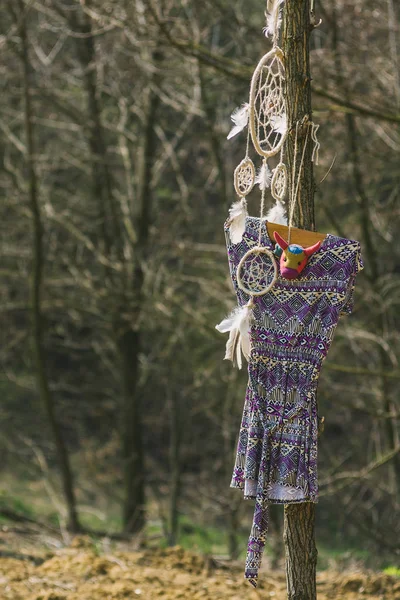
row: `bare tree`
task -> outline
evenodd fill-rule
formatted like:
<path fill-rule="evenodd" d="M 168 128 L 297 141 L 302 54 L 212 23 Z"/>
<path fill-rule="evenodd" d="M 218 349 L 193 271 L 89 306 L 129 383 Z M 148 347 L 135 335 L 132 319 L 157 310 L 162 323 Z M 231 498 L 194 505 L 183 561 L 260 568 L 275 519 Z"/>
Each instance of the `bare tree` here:
<path fill-rule="evenodd" d="M 24 113 L 26 144 L 26 154 L 30 207 L 32 216 L 33 236 L 33 244 L 32 248 L 33 262 L 31 280 L 31 301 L 32 341 L 35 363 L 35 371 L 39 393 L 43 403 L 55 443 L 68 513 L 67 528 L 74 532 L 79 531 L 80 527 L 76 507 L 76 502 L 73 479 L 68 453 L 56 415 L 54 399 L 50 387 L 46 364 L 46 354 L 44 338 L 44 322 L 42 304 L 44 258 L 43 227 L 36 169 L 36 152 L 33 122 L 34 115 L 32 101 L 32 74 L 29 57 L 28 34 L 26 25 L 29 8 L 22 0 L 18 0 L 18 11 L 16 15 L 21 41 L 21 54 L 24 102 Z"/>
<path fill-rule="evenodd" d="M 286 0 L 284 9 L 283 50 L 285 58 L 286 96 L 286 104 L 289 134 L 286 143 L 286 148 L 289 173 L 293 170 L 298 173 L 303 159 L 304 161 L 300 179 L 298 199 L 293 224 L 304 229 L 315 230 L 314 205 L 315 186 L 313 177 L 312 148 L 307 133 L 312 116 L 311 99 L 311 84 L 309 50 L 311 28 L 310 19 L 310 0 Z M 315 541 L 315 505 L 311 502 L 285 506 L 284 531 L 288 600 L 316 600 L 316 574 L 317 552 Z M 298 123 L 302 124 L 298 129 L 298 146 L 295 145 L 295 137 Z M 303 146 L 307 146 L 303 158 Z"/>

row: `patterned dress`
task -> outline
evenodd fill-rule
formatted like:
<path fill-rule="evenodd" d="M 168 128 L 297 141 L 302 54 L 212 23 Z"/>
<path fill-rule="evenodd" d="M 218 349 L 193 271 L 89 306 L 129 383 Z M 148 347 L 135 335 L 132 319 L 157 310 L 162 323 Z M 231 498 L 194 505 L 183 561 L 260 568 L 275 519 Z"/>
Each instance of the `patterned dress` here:
<path fill-rule="evenodd" d="M 249 376 L 231 486 L 242 490 L 245 498 L 255 499 L 255 507 L 246 560 L 245 577 L 256 587 L 268 526 L 268 504 L 274 503 L 318 502 L 317 445 L 318 428 L 317 387 L 321 364 L 327 355 L 340 314 L 352 312 L 355 280 L 357 274 L 363 267 L 359 242 L 328 234 L 317 252 L 312 255 L 298 279 L 289 280 L 279 277 L 274 287 L 265 295 L 254 298 L 253 320 L 250 333 L 251 341 L 251 352 L 248 370 Z M 231 244 L 227 222 L 225 229 L 230 271 L 239 305 L 244 305 L 250 297 L 237 286 L 236 271 L 239 261 L 248 250 L 257 244 L 260 224 L 259 218 L 248 217 L 242 242 Z M 262 245 L 272 251 L 276 245 L 270 238 L 265 224 L 263 228 Z"/>

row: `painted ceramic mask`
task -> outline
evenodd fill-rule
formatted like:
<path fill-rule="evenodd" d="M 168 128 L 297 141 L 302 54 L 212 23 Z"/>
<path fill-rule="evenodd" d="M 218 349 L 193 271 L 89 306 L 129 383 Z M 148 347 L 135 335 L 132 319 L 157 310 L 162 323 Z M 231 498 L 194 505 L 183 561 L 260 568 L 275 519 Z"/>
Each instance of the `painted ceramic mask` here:
<path fill-rule="evenodd" d="M 280 270 L 281 276 L 287 279 L 294 279 L 298 277 L 306 265 L 309 257 L 319 249 L 321 245 L 321 241 L 319 241 L 315 244 L 307 248 L 303 248 L 302 246 L 295 244 L 289 244 L 276 232 L 274 232 L 274 236 L 275 240 L 282 250 L 282 253 L 280 259 Z"/>

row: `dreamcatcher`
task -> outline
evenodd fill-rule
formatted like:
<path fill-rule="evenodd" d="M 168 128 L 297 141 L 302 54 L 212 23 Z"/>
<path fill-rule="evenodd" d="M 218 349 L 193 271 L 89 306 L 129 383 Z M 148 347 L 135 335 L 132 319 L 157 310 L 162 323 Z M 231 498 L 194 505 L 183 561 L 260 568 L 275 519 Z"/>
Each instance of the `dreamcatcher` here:
<path fill-rule="evenodd" d="M 285 102 L 283 90 L 284 82 L 284 74 L 283 53 L 277 45 L 272 50 L 262 57 L 254 72 L 251 83 L 249 107 L 250 111 L 249 118 L 249 125 L 252 141 L 257 154 L 267 158 L 276 155 L 282 147 L 285 138 L 287 127 L 286 121 Z"/>

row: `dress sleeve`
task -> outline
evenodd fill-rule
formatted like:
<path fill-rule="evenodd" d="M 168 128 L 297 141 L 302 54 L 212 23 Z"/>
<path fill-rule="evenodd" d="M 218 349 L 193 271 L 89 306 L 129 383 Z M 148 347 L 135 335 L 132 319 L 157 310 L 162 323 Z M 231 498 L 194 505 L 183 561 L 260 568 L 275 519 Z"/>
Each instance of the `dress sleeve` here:
<path fill-rule="evenodd" d="M 354 246 L 354 251 L 352 254 L 350 261 L 348 285 L 347 291 L 344 303 L 339 314 L 343 315 L 352 313 L 354 305 L 354 292 L 357 274 L 364 268 L 364 265 L 361 253 L 361 247 L 359 242 L 351 242 Z"/>
<path fill-rule="evenodd" d="M 224 224 L 224 229 L 228 258 L 230 276 L 239 306 L 246 305 L 249 299 L 249 295 L 242 291 L 237 284 L 237 268 L 240 261 L 246 250 L 243 243 L 233 244 L 230 238 L 229 231 L 229 218 Z"/>

